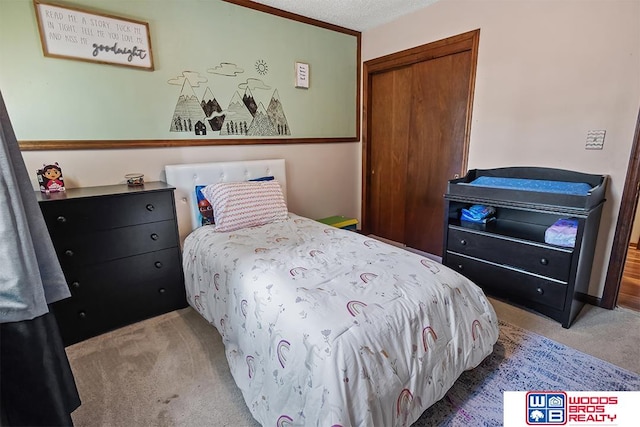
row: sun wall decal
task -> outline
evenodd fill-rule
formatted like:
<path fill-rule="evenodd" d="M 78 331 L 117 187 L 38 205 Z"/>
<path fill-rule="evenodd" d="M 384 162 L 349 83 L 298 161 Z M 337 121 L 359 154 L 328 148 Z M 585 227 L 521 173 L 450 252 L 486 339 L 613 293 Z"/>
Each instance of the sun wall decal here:
<path fill-rule="evenodd" d="M 266 75 L 268 72 L 268 67 L 267 63 L 264 60 L 260 59 L 256 61 L 255 66 L 257 72 L 261 75 Z"/>

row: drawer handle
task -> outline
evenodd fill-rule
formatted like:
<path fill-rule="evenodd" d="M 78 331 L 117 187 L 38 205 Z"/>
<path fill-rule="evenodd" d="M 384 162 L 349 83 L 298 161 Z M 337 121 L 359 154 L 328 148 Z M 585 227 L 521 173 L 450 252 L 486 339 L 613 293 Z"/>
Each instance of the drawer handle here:
<path fill-rule="evenodd" d="M 67 220 L 65 216 L 60 215 L 55 219 L 60 223 L 65 223 Z"/>
<path fill-rule="evenodd" d="M 152 204 L 148 204 L 147 203 L 146 208 L 149 211 L 153 211 L 155 208 L 156 207 Z"/>
<path fill-rule="evenodd" d="M 539 286 L 536 290 L 536 291 L 539 295 L 543 295 L 544 294 L 544 290 L 541 288 Z"/>
<path fill-rule="evenodd" d="M 461 245 L 464 246 L 467 244 L 467 241 L 463 239 L 461 239 L 460 242 Z"/>
<path fill-rule="evenodd" d="M 548 265 L 548 260 L 545 258 L 541 258 L 540 261 L 541 264 L 544 265 Z"/>
<path fill-rule="evenodd" d="M 74 256 L 74 252 L 72 250 L 68 249 L 64 252 L 65 254 L 65 255 L 69 257 L 73 257 Z"/>
<path fill-rule="evenodd" d="M 159 288 L 158 292 L 161 294 L 164 294 L 166 291 L 166 289 L 164 288 Z"/>
<path fill-rule="evenodd" d="M 155 233 L 152 233 L 150 236 L 152 240 L 157 240 L 159 239 L 159 235 Z"/>
<path fill-rule="evenodd" d="M 80 283 L 77 281 L 73 281 L 71 284 L 71 286 L 75 289 L 79 289 L 80 287 Z"/>
<path fill-rule="evenodd" d="M 78 317 L 81 319 L 86 319 L 87 315 L 85 311 L 83 310 L 84 311 L 79 311 L 78 313 Z"/>
<path fill-rule="evenodd" d="M 158 269 L 163 267 L 163 266 L 162 262 L 158 261 L 156 261 L 154 265 L 155 265 L 156 269 L 157 267 Z"/>

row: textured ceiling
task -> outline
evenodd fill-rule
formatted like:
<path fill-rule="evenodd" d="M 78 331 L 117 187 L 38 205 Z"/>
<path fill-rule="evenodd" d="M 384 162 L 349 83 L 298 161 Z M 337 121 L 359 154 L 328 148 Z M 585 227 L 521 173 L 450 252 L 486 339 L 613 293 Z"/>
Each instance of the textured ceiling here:
<path fill-rule="evenodd" d="M 256 2 L 286 11 L 361 32 L 391 21 L 401 16 L 435 3 L 438 0 L 253 0 Z"/>

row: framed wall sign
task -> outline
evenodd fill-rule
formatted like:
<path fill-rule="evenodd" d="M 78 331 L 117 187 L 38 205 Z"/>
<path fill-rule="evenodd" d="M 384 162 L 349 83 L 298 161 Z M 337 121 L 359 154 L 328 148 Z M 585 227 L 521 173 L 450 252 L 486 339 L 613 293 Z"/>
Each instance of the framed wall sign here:
<path fill-rule="evenodd" d="M 33 0 L 36 14 L 44 56 L 71 59 L 84 61 L 125 66 L 153 71 L 154 67 L 148 23 L 100 13 L 94 13 L 74 7 L 60 5 L 39 0 Z"/>
<path fill-rule="evenodd" d="M 295 62 L 295 87 L 300 88 L 309 88 L 309 64 L 300 62 Z"/>

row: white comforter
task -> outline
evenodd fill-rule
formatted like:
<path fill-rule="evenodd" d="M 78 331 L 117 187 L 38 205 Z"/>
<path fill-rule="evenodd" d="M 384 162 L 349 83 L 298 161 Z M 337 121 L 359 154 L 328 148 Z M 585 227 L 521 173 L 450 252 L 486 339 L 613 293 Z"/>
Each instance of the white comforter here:
<path fill-rule="evenodd" d="M 462 276 L 434 261 L 356 233 L 329 227 L 309 219 L 290 214 L 290 220 L 228 233 L 215 233 L 212 226 L 200 227 L 186 238 L 184 250 L 184 264 L 188 302 L 217 328 L 222 337 L 231 371 L 253 416 L 264 426 L 394 426 L 409 425 L 419 418 L 423 411 L 442 397 L 462 372 L 478 365 L 492 350 L 498 336 L 498 324 L 494 310 L 479 288 Z"/>

